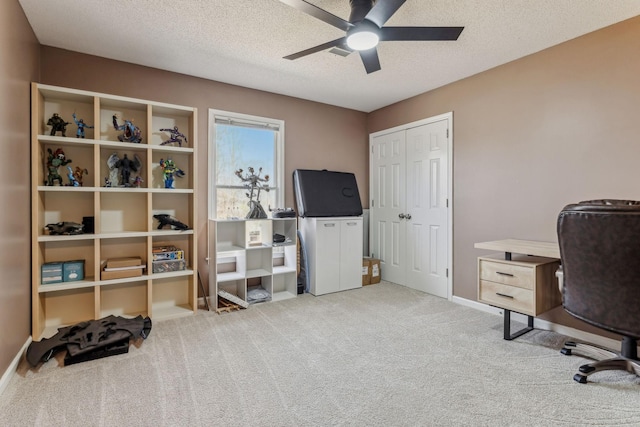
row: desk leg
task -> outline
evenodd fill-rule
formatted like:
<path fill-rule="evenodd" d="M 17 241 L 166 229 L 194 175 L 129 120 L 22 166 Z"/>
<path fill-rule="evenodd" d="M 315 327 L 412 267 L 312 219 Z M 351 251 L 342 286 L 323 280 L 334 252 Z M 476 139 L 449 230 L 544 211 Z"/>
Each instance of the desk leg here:
<path fill-rule="evenodd" d="M 534 329 L 533 326 L 534 316 L 528 316 L 528 326 L 518 331 L 511 334 L 510 330 L 511 328 L 510 321 L 510 317 L 511 311 L 503 308 L 504 312 L 504 340 L 512 340 Z"/>

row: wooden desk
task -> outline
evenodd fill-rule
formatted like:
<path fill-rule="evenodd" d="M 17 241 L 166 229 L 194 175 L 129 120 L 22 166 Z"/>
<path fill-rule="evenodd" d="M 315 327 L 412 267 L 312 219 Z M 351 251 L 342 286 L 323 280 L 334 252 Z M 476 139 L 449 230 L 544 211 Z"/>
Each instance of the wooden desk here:
<path fill-rule="evenodd" d="M 561 297 L 557 284 L 556 272 L 560 265 L 560 255 L 557 243 L 530 241 L 511 239 L 476 243 L 475 248 L 504 252 L 504 255 L 497 255 L 478 257 L 478 301 L 504 309 L 504 339 L 511 340 L 533 329 L 533 318 L 561 304 Z M 511 310 L 528 316 L 528 327 L 514 333 L 510 333 L 510 316 Z"/>
<path fill-rule="evenodd" d="M 534 241 L 511 239 L 501 240 L 475 243 L 474 247 L 478 249 L 485 249 L 508 253 L 516 253 L 543 257 L 560 259 L 560 255 L 558 243 Z"/>

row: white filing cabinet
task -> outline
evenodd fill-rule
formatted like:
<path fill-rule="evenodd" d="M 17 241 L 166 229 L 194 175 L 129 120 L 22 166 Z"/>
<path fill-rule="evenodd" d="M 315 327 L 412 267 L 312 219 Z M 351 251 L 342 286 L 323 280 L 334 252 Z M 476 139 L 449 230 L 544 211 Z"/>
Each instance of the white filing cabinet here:
<path fill-rule="evenodd" d="M 303 237 L 309 264 L 310 293 L 316 296 L 339 291 L 357 288 L 362 286 L 362 256 L 363 222 L 362 217 L 331 217 L 329 218 L 300 218 L 299 227 Z"/>

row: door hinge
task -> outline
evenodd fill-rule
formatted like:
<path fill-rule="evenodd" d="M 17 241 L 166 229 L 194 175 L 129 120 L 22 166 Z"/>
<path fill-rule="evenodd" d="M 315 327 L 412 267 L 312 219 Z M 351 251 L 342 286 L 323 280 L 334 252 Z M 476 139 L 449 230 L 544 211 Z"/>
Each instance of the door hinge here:
<path fill-rule="evenodd" d="M 375 207 L 375 200 L 372 199 L 371 202 L 371 207 Z"/>
<path fill-rule="evenodd" d="M 449 138 L 449 130 L 447 127 L 446 132 L 446 137 Z"/>
<path fill-rule="evenodd" d="M 449 208 L 447 207 L 449 207 L 449 202 L 448 197 L 445 202 L 445 207 Z"/>
<path fill-rule="evenodd" d="M 449 270 L 447 267 L 446 272 L 446 274 L 445 274 L 448 279 L 449 275 Z"/>
<path fill-rule="evenodd" d="M 372 144 L 371 148 L 371 152 L 373 155 L 374 151 L 374 147 Z"/>

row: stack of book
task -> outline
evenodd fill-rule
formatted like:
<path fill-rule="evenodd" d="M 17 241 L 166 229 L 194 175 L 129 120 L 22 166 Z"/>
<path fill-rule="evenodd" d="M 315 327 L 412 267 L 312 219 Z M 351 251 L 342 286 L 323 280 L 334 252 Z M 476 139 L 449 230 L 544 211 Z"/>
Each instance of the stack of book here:
<path fill-rule="evenodd" d="M 115 258 L 107 259 L 105 266 L 101 273 L 101 280 L 107 280 L 141 276 L 146 265 L 142 263 L 141 257 L 124 257 L 122 258 Z"/>

